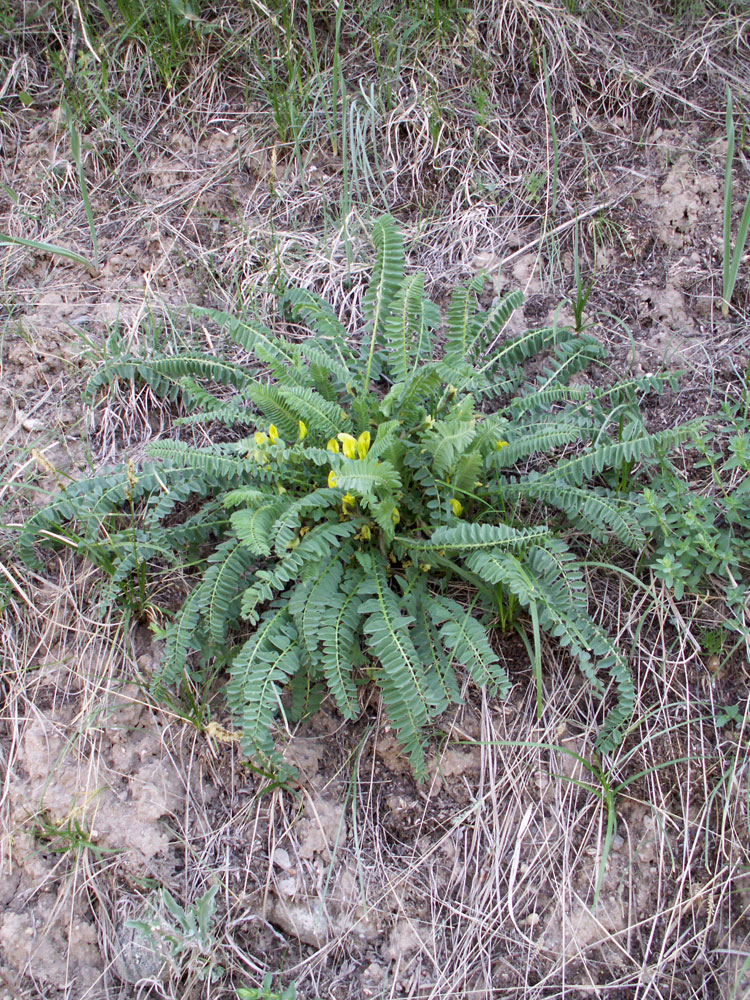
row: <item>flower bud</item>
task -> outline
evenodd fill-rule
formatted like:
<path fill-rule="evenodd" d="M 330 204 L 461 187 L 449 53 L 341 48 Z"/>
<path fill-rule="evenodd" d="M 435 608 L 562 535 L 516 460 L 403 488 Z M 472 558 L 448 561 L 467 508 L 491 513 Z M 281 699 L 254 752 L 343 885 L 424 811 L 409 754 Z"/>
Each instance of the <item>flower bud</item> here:
<path fill-rule="evenodd" d="M 353 459 L 357 458 L 357 440 L 350 434 L 343 432 L 338 434 L 338 440 L 342 442 L 342 449 L 344 456 L 348 459 Z"/>
<path fill-rule="evenodd" d="M 357 451 L 360 459 L 364 459 L 369 450 L 371 441 L 371 436 L 369 431 L 364 431 L 359 436 L 357 440 Z"/>

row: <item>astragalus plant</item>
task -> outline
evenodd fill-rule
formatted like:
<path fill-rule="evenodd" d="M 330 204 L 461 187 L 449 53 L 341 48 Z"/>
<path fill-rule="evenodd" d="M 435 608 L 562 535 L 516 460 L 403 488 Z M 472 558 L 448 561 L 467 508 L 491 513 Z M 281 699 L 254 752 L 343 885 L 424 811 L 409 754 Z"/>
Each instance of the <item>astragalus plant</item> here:
<path fill-rule="evenodd" d="M 328 304 L 305 290 L 285 293 L 281 312 L 311 332 L 295 342 L 261 324 L 210 312 L 254 361 L 246 366 L 207 355 L 116 359 L 95 379 L 142 378 L 162 395 L 180 395 L 191 420 L 234 429 L 233 441 L 200 447 L 165 439 L 149 446 L 150 463 L 71 485 L 25 526 L 22 551 L 33 560 L 35 543 L 72 545 L 107 571 L 110 596 L 155 603 L 159 574 L 181 563 L 194 585 L 168 625 L 159 685 L 174 685 L 214 664 L 227 667 L 226 697 L 248 754 L 265 768 L 278 762 L 271 729 L 280 711 L 295 720 L 329 694 L 345 719 L 359 716 L 361 685 L 373 682 L 416 772 L 423 771 L 427 725 L 461 696 L 456 668 L 479 685 L 505 695 L 511 685 L 494 649 L 496 625 L 527 632 L 542 706 L 541 635 L 544 631 L 569 651 L 609 709 L 597 735 L 600 750 L 615 746 L 633 708 L 633 684 L 621 651 L 592 615 L 581 552 L 593 541 L 639 550 L 643 544 L 629 492 L 633 465 L 673 445 L 686 431 L 647 432 L 639 410 L 639 397 L 662 389 L 664 378 L 648 376 L 594 390 L 573 377 L 600 361 L 603 351 L 592 337 L 563 328 L 544 328 L 505 340 L 501 331 L 522 297 L 512 292 L 483 312 L 477 300 L 485 280 L 479 277 L 454 291 L 445 316 L 425 295 L 422 273 L 406 273 L 403 241 L 393 219 L 385 215 L 373 226 L 374 264 L 362 308 L 361 335 L 352 338 Z M 539 356 L 534 377 L 525 374 L 524 363 Z"/>

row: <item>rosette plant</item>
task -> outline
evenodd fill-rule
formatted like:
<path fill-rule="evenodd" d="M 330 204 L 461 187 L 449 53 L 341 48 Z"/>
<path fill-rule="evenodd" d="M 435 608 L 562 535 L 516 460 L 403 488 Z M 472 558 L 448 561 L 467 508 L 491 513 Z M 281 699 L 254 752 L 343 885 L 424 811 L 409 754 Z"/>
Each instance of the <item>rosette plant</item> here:
<path fill-rule="evenodd" d="M 417 773 L 423 772 L 427 725 L 461 696 L 457 673 L 504 696 L 511 686 L 492 637 L 498 625 L 520 629 L 530 650 L 542 708 L 541 633 L 547 632 L 572 655 L 609 708 L 597 735 L 600 750 L 615 746 L 633 708 L 633 684 L 623 656 L 603 627 L 592 618 L 579 541 L 613 541 L 638 551 L 644 544 L 629 491 L 634 464 L 668 448 L 687 433 L 687 428 L 650 434 L 641 418 L 639 398 L 662 388 L 665 378 L 648 375 L 598 389 L 571 381 L 576 374 L 601 361 L 603 350 L 593 337 L 564 328 L 546 328 L 503 339 L 503 328 L 522 297 L 514 291 L 483 310 L 477 300 L 486 280 L 480 276 L 454 291 L 445 317 L 426 295 L 422 273 L 406 273 L 403 240 L 393 219 L 385 215 L 373 226 L 374 260 L 371 281 L 362 303 L 361 332 L 353 337 L 326 302 L 308 291 L 290 290 L 280 302 L 286 323 L 305 324 L 309 335 L 296 341 L 260 323 L 206 310 L 252 358 L 247 365 L 197 353 L 166 357 L 116 357 L 92 380 L 92 391 L 113 378 L 144 379 L 160 395 L 180 396 L 189 421 L 232 429 L 232 441 L 197 447 L 171 439 L 151 444 L 148 463 L 71 485 L 23 529 L 22 552 L 33 562 L 37 543 L 56 546 L 65 539 L 109 574 L 109 595 L 154 602 L 159 575 L 182 564 L 191 588 L 168 624 L 158 687 L 175 686 L 215 664 L 227 667 L 226 698 L 248 754 L 261 767 L 279 765 L 271 729 L 280 711 L 294 720 L 329 696 L 347 720 L 361 714 L 361 685 L 376 684 L 388 716 Z M 534 377 L 525 374 L 525 361 L 544 358 Z"/>

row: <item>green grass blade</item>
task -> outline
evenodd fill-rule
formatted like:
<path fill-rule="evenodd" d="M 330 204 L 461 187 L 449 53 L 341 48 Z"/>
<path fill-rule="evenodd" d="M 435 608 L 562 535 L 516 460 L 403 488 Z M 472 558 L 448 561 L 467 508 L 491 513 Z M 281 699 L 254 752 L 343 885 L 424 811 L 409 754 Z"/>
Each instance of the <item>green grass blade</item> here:
<path fill-rule="evenodd" d="M 724 316 L 728 315 L 730 301 L 736 281 L 750 226 L 750 193 L 746 201 L 740 221 L 734 251 L 731 244 L 732 171 L 735 146 L 735 136 L 731 90 L 727 86 L 726 128 L 727 144 L 724 185 L 723 240 L 723 278 L 721 311 Z"/>
<path fill-rule="evenodd" d="M 94 260 L 94 264 L 98 272 L 98 249 L 95 225 L 82 163 L 80 140 L 69 105 L 63 100 L 62 105 L 67 119 L 72 153 L 76 164 L 82 198 L 91 236 Z"/>
<path fill-rule="evenodd" d="M 84 256 L 72 250 L 53 244 L 13 236 L 0 232 L 0 244 L 23 246 L 43 253 L 60 256 L 85 267 L 94 278 L 98 276 L 98 268 Z"/>
<path fill-rule="evenodd" d="M 728 305 L 732 289 L 729 284 L 731 252 L 731 212 L 732 190 L 732 168 L 735 140 L 731 91 L 727 86 L 726 128 L 727 142 L 727 150 L 725 167 L 724 190 L 723 237 L 723 291 L 722 313 L 727 316 L 728 310 Z"/>
<path fill-rule="evenodd" d="M 736 242 L 729 272 L 728 281 L 725 290 L 724 299 L 727 309 L 735 285 L 746 241 L 750 227 L 750 194 L 749 192 L 742 214 L 739 225 Z"/>

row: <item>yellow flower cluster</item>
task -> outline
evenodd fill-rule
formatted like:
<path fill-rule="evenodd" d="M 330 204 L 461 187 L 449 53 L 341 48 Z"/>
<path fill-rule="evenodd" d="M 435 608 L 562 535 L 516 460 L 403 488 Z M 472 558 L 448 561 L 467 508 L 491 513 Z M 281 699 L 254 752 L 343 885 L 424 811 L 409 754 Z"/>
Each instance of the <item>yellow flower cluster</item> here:
<path fill-rule="evenodd" d="M 327 444 L 327 449 L 333 453 L 343 453 L 344 457 L 348 459 L 364 459 L 369 451 L 371 440 L 371 436 L 369 431 L 363 431 L 357 439 L 353 435 L 343 432 L 338 434 L 336 438 L 330 438 Z M 340 440 L 341 446 L 338 445 Z"/>
<path fill-rule="evenodd" d="M 327 450 L 334 454 L 343 454 L 344 458 L 355 460 L 365 458 L 369 450 L 371 442 L 371 436 L 369 431 L 363 431 L 357 439 L 352 435 L 345 432 L 339 433 L 336 438 L 328 439 Z M 353 511 L 357 500 L 354 495 L 347 492 L 342 498 L 342 512 L 346 515 Z M 327 483 L 329 488 L 336 488 L 338 480 L 335 472 L 332 468 L 329 473 Z"/>
<path fill-rule="evenodd" d="M 256 447 L 253 452 L 253 459 L 260 464 L 268 465 L 268 457 L 265 453 L 264 449 L 269 445 L 274 446 L 278 444 L 283 447 L 284 443 L 275 424 L 271 423 L 268 428 L 267 433 L 260 431 L 254 432 L 254 439 Z M 308 433 L 307 428 L 303 421 L 298 420 L 298 442 L 300 443 L 304 440 Z"/>

